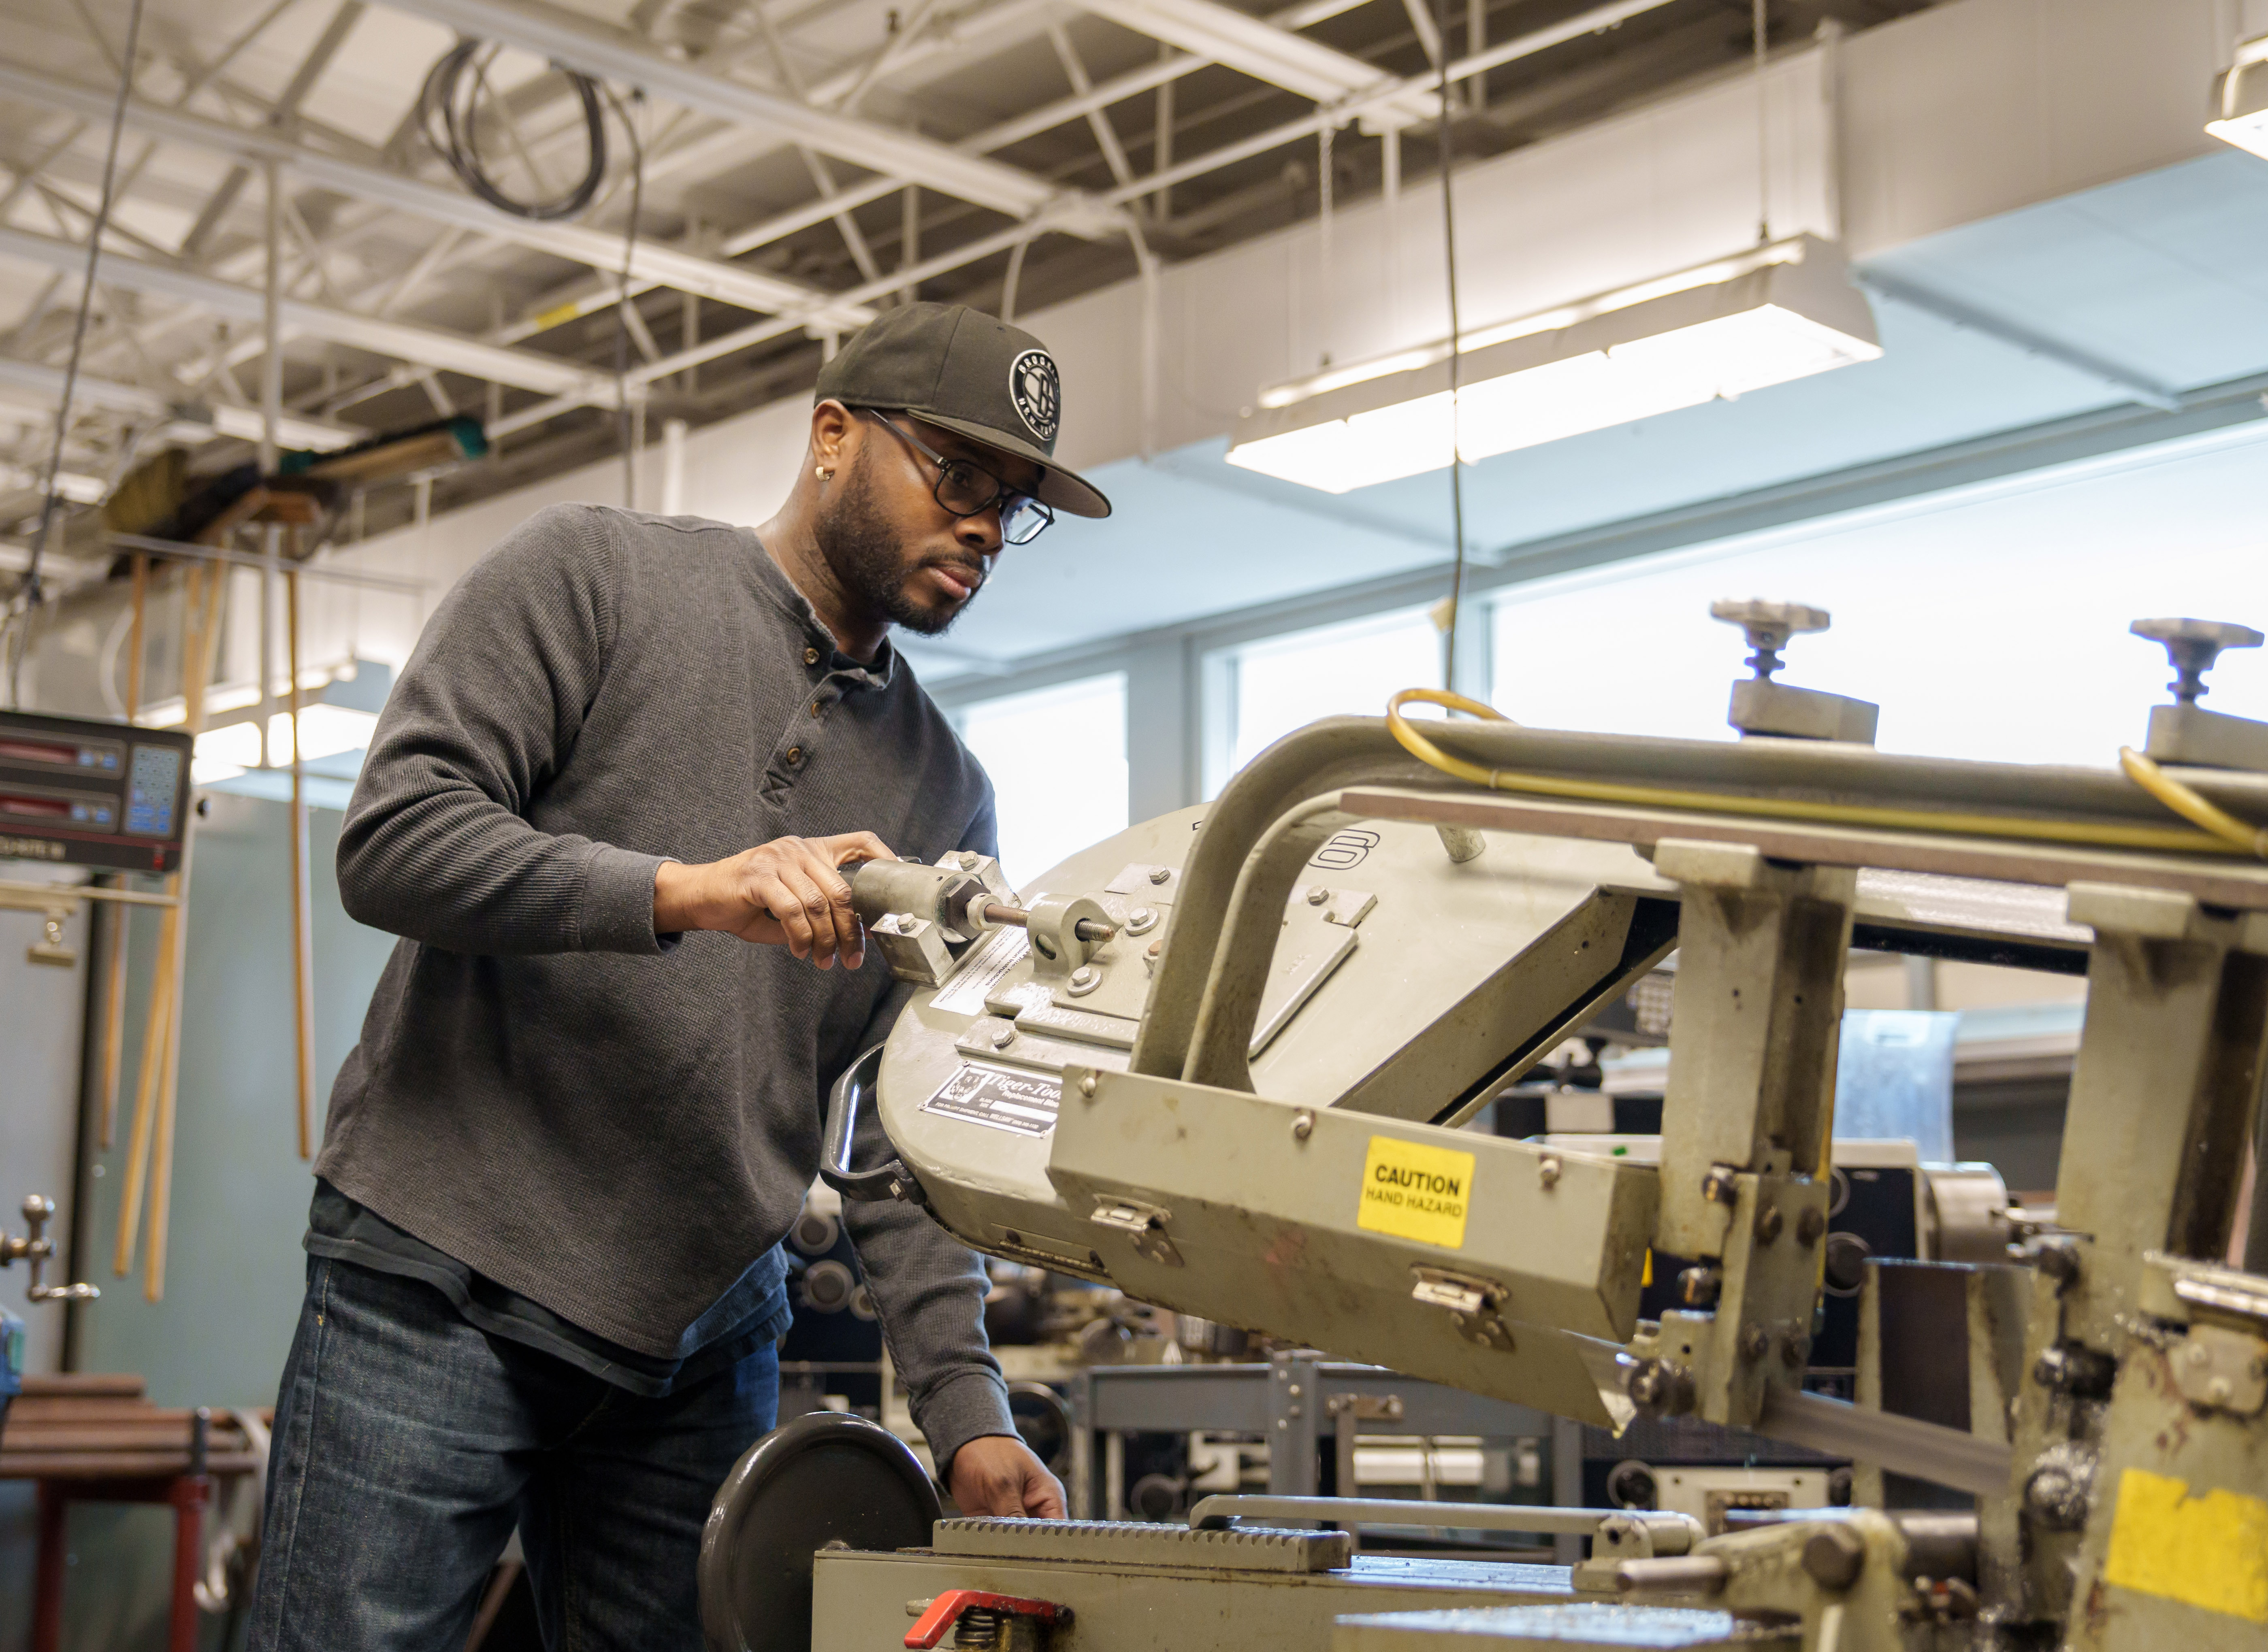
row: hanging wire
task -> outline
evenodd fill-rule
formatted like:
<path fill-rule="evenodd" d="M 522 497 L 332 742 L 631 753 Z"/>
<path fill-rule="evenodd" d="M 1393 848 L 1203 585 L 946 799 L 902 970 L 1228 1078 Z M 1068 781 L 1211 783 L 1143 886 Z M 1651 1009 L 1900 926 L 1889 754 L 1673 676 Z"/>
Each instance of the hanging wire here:
<path fill-rule="evenodd" d="M 1453 152 L 1451 140 L 1451 84 L 1446 41 L 1448 25 L 1447 0 L 1436 0 L 1436 16 L 1443 45 L 1438 55 L 1440 176 L 1442 198 L 1448 317 L 1448 370 L 1452 435 L 1450 474 L 1454 548 L 1444 662 L 1445 687 L 1454 692 L 1467 554 L 1464 514 L 1460 398 L 1462 334 L 1457 269 L 1457 242 L 1453 199 Z"/>
<path fill-rule="evenodd" d="M 1322 319 L 1324 332 L 1322 363 L 1329 366 L 1331 359 L 1329 319 L 1334 312 L 1335 280 L 1334 212 L 1335 204 L 1334 151 L 1334 128 L 1327 122 L 1318 133 L 1319 192 L 1318 198 L 1318 247 L 1322 289 L 1318 296 L 1317 312 Z"/>
<path fill-rule="evenodd" d="M 420 91 L 418 105 L 421 124 L 427 141 L 470 191 L 498 209 L 519 218 L 546 221 L 571 217 L 584 211 L 596 197 L 608 173 L 608 143 L 602 99 L 612 96 L 595 78 L 570 70 L 559 70 L 580 102 L 585 132 L 586 167 L 581 178 L 567 190 L 548 199 L 527 200 L 514 196 L 496 181 L 479 147 L 478 129 L 484 107 L 496 96 L 488 72 L 503 46 L 466 38 L 433 63 Z"/>
<path fill-rule="evenodd" d="M 637 508 L 637 429 L 629 399 L 628 366 L 630 339 L 629 309 L 632 300 L 633 269 L 642 210 L 645 151 L 633 113 L 644 108 L 644 94 L 641 89 L 632 89 L 628 109 L 609 88 L 606 94 L 621 122 L 631 148 L 630 203 L 624 235 L 624 247 L 616 315 L 614 361 L 617 428 L 624 472 L 624 507 Z"/>
<path fill-rule="evenodd" d="M 1756 106 L 1756 133 L 1759 202 L 1758 244 L 1771 241 L 1771 183 L 1765 85 L 1768 34 L 1767 0 L 1752 0 L 1752 24 L 1754 38 L 1754 76 Z"/>
<path fill-rule="evenodd" d="M 19 589 L 26 606 L 14 628 L 7 673 L 9 705 L 20 709 L 20 670 L 32 637 L 32 616 L 44 600 L 40 573 L 58 512 L 57 488 L 93 298 L 101 245 L 114 207 L 115 172 L 127 106 L 131 97 L 144 0 L 132 0 L 121 60 L 121 72 L 106 152 L 98 208 L 88 234 L 86 264 L 76 312 L 64 380 L 57 407 L 52 447 L 44 480 L 40 521 Z"/>

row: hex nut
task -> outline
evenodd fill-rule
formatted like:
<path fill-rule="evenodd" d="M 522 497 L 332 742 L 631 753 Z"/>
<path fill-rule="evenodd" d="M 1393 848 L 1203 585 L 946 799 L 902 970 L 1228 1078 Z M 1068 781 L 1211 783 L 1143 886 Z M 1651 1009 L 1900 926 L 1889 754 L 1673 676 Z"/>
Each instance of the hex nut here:
<path fill-rule="evenodd" d="M 1737 1171 L 1731 1164 L 1713 1164 L 1702 1178 L 1701 1190 L 1705 1199 L 1730 1206 L 1737 1201 Z"/>
<path fill-rule="evenodd" d="M 1161 885 L 1169 881 L 1172 876 L 1171 869 L 1162 866 L 1153 866 L 1150 870 L 1148 875 L 1149 882 L 1154 885 Z"/>
<path fill-rule="evenodd" d="M 1322 906 L 1329 899 L 1331 892 L 1326 886 L 1315 885 L 1308 888 L 1306 893 L 1306 899 L 1308 905 L 1318 907 Z"/>
<path fill-rule="evenodd" d="M 1093 965 L 1083 965 L 1072 972 L 1067 983 L 1068 990 L 1073 996 L 1082 996 L 1093 992 L 1101 983 L 1102 977 L 1101 971 Z"/>
<path fill-rule="evenodd" d="M 1782 1230 L 1784 1218 L 1778 1205 L 1766 1205 L 1758 1211 L 1755 1224 L 1755 1235 L 1758 1242 L 1768 1245 L 1776 1240 Z"/>
<path fill-rule="evenodd" d="M 1770 1335 L 1762 1325 L 1751 1322 L 1744 1325 L 1739 1335 L 1738 1350 L 1742 1359 L 1751 1362 L 1761 1361 L 1769 1351 L 1771 1344 Z"/>
<path fill-rule="evenodd" d="M 990 1038 L 990 1045 L 997 1050 L 1005 1048 L 1015 1040 L 1018 1035 L 1017 1030 L 1013 1024 L 1005 1023 L 993 1030 Z"/>
<path fill-rule="evenodd" d="M 1837 1590 L 1846 1590 L 1857 1582 L 1864 1568 L 1867 1547 L 1861 1537 L 1845 1524 L 1834 1524 L 1825 1525 L 1806 1541 L 1802 1553 L 1802 1564 L 1806 1573 L 1823 1588 Z"/>
<path fill-rule="evenodd" d="M 1715 1267 L 1696 1266 L 1682 1270 L 1678 1278 L 1680 1301 L 1685 1307 L 1697 1310 L 1708 1308 L 1715 1303 L 1721 1289 L 1721 1274 Z"/>
<path fill-rule="evenodd" d="M 1825 1215 L 1816 1207 L 1805 1208 L 1799 1218 L 1797 1227 L 1797 1238 L 1801 1245 L 1807 1247 L 1815 1245 L 1826 1231 L 1827 1223 Z"/>

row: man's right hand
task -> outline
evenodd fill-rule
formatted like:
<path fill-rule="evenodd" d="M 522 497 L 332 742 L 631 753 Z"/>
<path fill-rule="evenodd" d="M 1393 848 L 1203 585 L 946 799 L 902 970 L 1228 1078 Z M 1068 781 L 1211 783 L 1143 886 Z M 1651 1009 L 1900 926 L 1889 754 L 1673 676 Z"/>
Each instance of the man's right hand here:
<path fill-rule="evenodd" d="M 865 935 L 851 907 L 850 886 L 836 870 L 847 863 L 898 858 L 875 835 L 859 831 L 824 838 L 781 838 L 718 862 L 691 865 L 669 861 L 657 869 L 653 925 L 658 935 L 703 929 L 730 933 L 754 943 L 786 945 L 793 955 L 828 969 L 838 958 L 853 970 L 863 963 Z"/>

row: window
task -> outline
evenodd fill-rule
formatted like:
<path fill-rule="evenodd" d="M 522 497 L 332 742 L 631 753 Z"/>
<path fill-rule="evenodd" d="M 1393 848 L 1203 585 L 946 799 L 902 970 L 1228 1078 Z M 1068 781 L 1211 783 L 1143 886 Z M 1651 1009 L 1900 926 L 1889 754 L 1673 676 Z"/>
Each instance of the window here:
<path fill-rule="evenodd" d="M 2019 494 L 1891 518 L 1830 525 L 1801 540 L 1680 552 L 1506 591 L 1493 606 L 1493 701 L 1506 716 L 1538 727 L 1707 739 L 1736 738 L 1726 723 L 1731 684 L 1749 675 L 1741 631 L 1709 617 L 1712 598 L 1760 596 L 1808 603 L 1832 613 L 1830 631 L 1791 639 L 1777 681 L 1878 702 L 1881 750 L 1954 758 L 2115 767 L 2120 743 L 2139 743 L 2150 706 L 2164 701 L 2169 672 L 2163 650 L 2127 633 L 2130 620 L 2155 613 L 2258 620 L 2261 556 L 2258 531 L 2211 518 L 2191 537 L 2177 518 L 2161 531 L 2110 487 L 2053 482 Z M 2224 656 L 2211 704 L 2235 715 L 2262 715 L 2260 656 Z M 2182 502 L 2162 492 L 2153 499 L 2161 523 Z"/>
<path fill-rule="evenodd" d="M 1421 609 L 1309 630 L 1225 650 L 1208 659 L 1204 793 L 1214 797 L 1233 774 L 1280 737 L 1318 718 L 1336 715 L 1382 716 L 1389 695 L 1405 687 L 1440 686 L 1443 654 L 1440 635 L 1425 612 Z"/>
<path fill-rule="evenodd" d="M 1020 891 L 1072 854 L 1125 829 L 1130 823 L 1126 738 L 1126 677 L 1119 672 L 968 704 L 954 718 L 963 738 L 987 771 L 996 789 L 1003 871 Z"/>

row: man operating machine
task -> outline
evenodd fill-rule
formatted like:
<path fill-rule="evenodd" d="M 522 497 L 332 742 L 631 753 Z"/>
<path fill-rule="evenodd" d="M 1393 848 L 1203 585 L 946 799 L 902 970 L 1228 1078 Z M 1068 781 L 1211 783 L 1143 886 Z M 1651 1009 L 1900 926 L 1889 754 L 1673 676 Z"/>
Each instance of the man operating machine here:
<path fill-rule="evenodd" d="M 781 512 L 758 530 L 575 505 L 544 510 L 463 578 L 431 620 L 382 718 L 341 837 L 340 888 L 354 917 L 402 936 L 334 1091 L 308 1234 L 309 1291 L 282 1388 L 253 1646 L 341 1652 L 463 1645 L 485 1578 L 517 1525 L 549 1645 L 682 1647 L 695 1639 L 695 1556 L 711 1492 L 774 1416 L 785 1267 L 778 1249 L 816 1170 L 821 1099 L 845 1061 L 887 1031 L 903 998 L 873 968 L 838 865 L 902 853 L 989 862 L 996 838 L 990 783 L 888 644 L 889 626 L 941 631 L 977 592 L 1005 544 L 1026 545 L 1061 510 L 1103 516 L 1108 502 L 1052 458 L 1061 405 L 1056 363 L 1035 337 L 960 306 L 905 305 L 846 342 L 821 376 L 804 468 Z M 895 1357 L 943 1478 L 971 1512 L 1061 1514 L 1061 1489 L 1018 1438 L 982 1327 L 983 1271 L 917 1210 L 866 1206 L 850 1223 Z"/>

